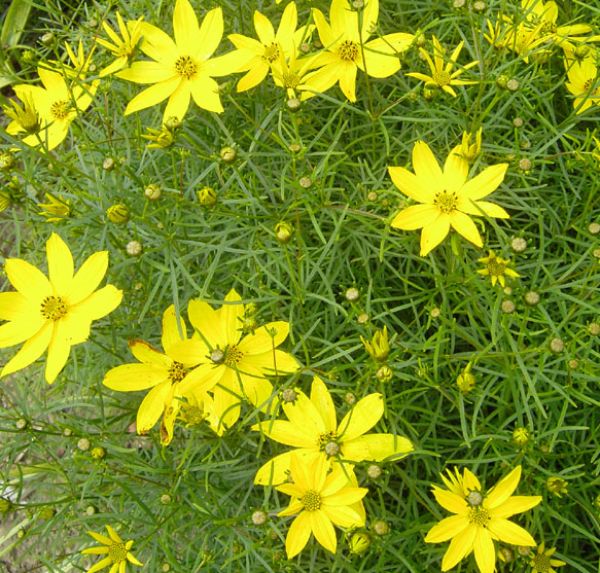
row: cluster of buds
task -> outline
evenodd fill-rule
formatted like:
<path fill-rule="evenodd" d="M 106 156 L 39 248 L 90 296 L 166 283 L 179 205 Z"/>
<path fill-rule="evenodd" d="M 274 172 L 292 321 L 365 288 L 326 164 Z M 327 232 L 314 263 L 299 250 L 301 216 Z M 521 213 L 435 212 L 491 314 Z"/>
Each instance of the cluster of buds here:
<path fill-rule="evenodd" d="M 390 348 L 388 336 L 387 325 L 380 329 L 376 330 L 370 341 L 361 336 L 361 341 L 365 349 L 370 356 L 379 366 L 376 375 L 377 379 L 382 382 L 389 382 L 393 376 L 393 371 L 385 362 L 389 356 Z"/>

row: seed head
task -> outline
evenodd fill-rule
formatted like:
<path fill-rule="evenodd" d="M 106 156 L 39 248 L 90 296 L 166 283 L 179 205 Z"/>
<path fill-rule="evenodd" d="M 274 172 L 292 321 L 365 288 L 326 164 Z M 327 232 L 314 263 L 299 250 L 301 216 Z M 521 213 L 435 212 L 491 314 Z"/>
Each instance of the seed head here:
<path fill-rule="evenodd" d="M 115 160 L 111 157 L 107 157 L 103 160 L 102 167 L 104 170 L 108 171 L 112 170 L 115 166 Z"/>
<path fill-rule="evenodd" d="M 511 246 L 512 250 L 519 253 L 524 252 L 527 247 L 527 242 L 524 238 L 520 237 L 514 237 L 511 242 Z"/>
<path fill-rule="evenodd" d="M 91 445 L 90 440 L 86 438 L 80 438 L 77 443 L 77 448 L 81 451 L 87 451 L 90 449 Z"/>
<path fill-rule="evenodd" d="M 141 243 L 140 242 L 136 240 L 131 240 L 133 241 L 128 242 L 126 246 L 126 251 L 128 255 L 133 256 L 139 256 L 142 252 L 143 248 Z"/>
<path fill-rule="evenodd" d="M 382 467 L 376 464 L 372 464 L 368 466 L 367 471 L 367 475 L 372 479 L 378 479 L 382 474 Z"/>
<path fill-rule="evenodd" d="M 15 427 L 19 430 L 22 430 L 26 428 L 28 424 L 27 420 L 23 418 L 19 418 L 15 423 Z"/>
<path fill-rule="evenodd" d="M 302 188 L 307 189 L 311 187 L 313 183 L 312 179 L 308 176 L 304 176 L 299 179 L 299 184 Z"/>
<path fill-rule="evenodd" d="M 551 340 L 549 346 L 551 351 L 555 353 L 559 353 L 563 352 L 564 348 L 564 341 L 557 337 Z"/>
<path fill-rule="evenodd" d="M 258 526 L 262 525 L 266 523 L 268 517 L 267 513 L 261 510 L 257 510 L 255 511 L 254 511 L 251 517 L 252 523 L 257 526 Z"/>
<path fill-rule="evenodd" d="M 351 287 L 346 290 L 345 295 L 346 300 L 350 302 L 354 302 L 358 300 L 360 294 L 359 290 L 355 287 Z"/>
<path fill-rule="evenodd" d="M 390 528 L 388 523 L 382 520 L 376 520 L 372 525 L 373 530 L 378 536 L 382 536 L 386 535 L 390 532 Z"/>
<path fill-rule="evenodd" d="M 508 299 L 502 301 L 501 305 L 501 309 L 503 313 L 508 314 L 515 312 L 516 308 L 516 306 L 514 302 Z"/>
<path fill-rule="evenodd" d="M 512 78 L 507 81 L 506 86 L 507 89 L 514 92 L 518 90 L 520 86 L 519 82 L 516 78 Z"/>
<path fill-rule="evenodd" d="M 529 291 L 524 295 L 524 299 L 527 305 L 533 306 L 537 305 L 540 301 L 540 296 L 537 292 L 533 291 Z"/>
<path fill-rule="evenodd" d="M 591 234 L 596 235 L 600 233 L 600 224 L 595 222 L 589 223 L 588 230 Z"/>

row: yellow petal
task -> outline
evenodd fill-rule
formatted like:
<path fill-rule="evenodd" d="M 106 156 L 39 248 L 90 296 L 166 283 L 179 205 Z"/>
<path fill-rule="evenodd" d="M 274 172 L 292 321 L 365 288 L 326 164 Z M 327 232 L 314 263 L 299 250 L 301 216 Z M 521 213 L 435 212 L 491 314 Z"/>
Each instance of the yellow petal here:
<path fill-rule="evenodd" d="M 223 108 L 220 100 L 218 83 L 206 75 L 199 75 L 196 79 L 190 82 L 191 93 L 195 103 L 200 108 L 217 113 L 223 112 Z"/>
<path fill-rule="evenodd" d="M 412 164 L 417 177 L 423 182 L 423 184 L 428 186 L 432 195 L 442 191 L 444 187 L 444 180 L 442 171 L 438 163 L 429 146 L 423 141 L 419 141 L 414 144 L 412 155 Z"/>
<path fill-rule="evenodd" d="M 67 292 L 71 284 L 73 278 L 74 266 L 72 255 L 67 245 L 58 234 L 52 233 L 46 244 L 46 248 L 48 265 L 49 279 L 56 290 L 56 293 L 62 295 Z"/>
<path fill-rule="evenodd" d="M 85 316 L 90 321 L 97 320 L 109 314 L 120 305 L 123 296 L 123 292 L 112 285 L 106 285 L 106 286 L 94 292 L 71 309 L 69 313 L 78 313 L 82 316 Z"/>
<path fill-rule="evenodd" d="M 524 512 L 538 505 L 542 500 L 542 496 L 513 496 L 510 497 L 500 505 L 490 510 L 490 515 L 495 518 L 507 518 L 519 513 Z M 487 498 L 486 500 L 486 507 L 487 505 Z"/>
<path fill-rule="evenodd" d="M 262 354 L 248 355 L 243 358 L 243 364 L 240 364 L 241 369 L 245 371 L 252 368 L 267 375 L 278 375 L 295 372 L 301 367 L 293 356 L 285 352 L 276 349 Z"/>
<path fill-rule="evenodd" d="M 162 414 L 165 408 L 165 404 L 171 393 L 171 383 L 167 380 L 155 386 L 145 397 L 139 407 L 137 415 L 137 430 L 139 434 L 147 433 L 156 423 Z"/>
<path fill-rule="evenodd" d="M 89 296 L 96 290 L 104 277 L 108 266 L 109 256 L 107 251 L 99 251 L 88 257 L 75 274 L 68 290 L 65 295 L 70 304 L 75 305 Z"/>
<path fill-rule="evenodd" d="M 254 376 L 250 376 L 245 374 L 240 374 L 244 394 L 248 401 L 265 413 L 271 411 L 273 403 L 277 399 L 272 396 L 273 392 L 273 387 L 271 383 L 264 378 Z"/>
<path fill-rule="evenodd" d="M 42 355 L 49 345 L 53 330 L 54 325 L 51 321 L 47 321 L 39 331 L 25 343 L 13 358 L 5 365 L 0 373 L 0 377 L 2 377 L 22 369 L 34 362 Z"/>
<path fill-rule="evenodd" d="M 309 513 L 303 510 L 294 520 L 290 526 L 285 542 L 286 552 L 288 559 L 291 559 L 301 552 L 307 544 L 311 534 L 311 526 Z"/>
<path fill-rule="evenodd" d="M 128 115 L 135 112 L 151 107 L 167 99 L 177 88 L 182 80 L 178 75 L 167 80 L 155 84 L 145 89 L 131 100 L 127 106 L 124 115 Z"/>
<path fill-rule="evenodd" d="M 189 1 L 187 0 L 177 0 L 173 14 L 173 26 L 175 39 L 178 49 L 184 53 L 193 53 L 198 47 L 197 40 L 198 42 L 199 29 L 197 17 Z"/>
<path fill-rule="evenodd" d="M 466 182 L 464 186 L 459 191 L 459 198 L 477 200 L 485 197 L 497 189 L 502 182 L 505 176 L 508 164 L 504 163 L 490 166 L 472 179 Z"/>
<path fill-rule="evenodd" d="M 517 487 L 521 477 L 521 466 L 518 465 L 508 474 L 501 479 L 488 493 L 485 498 L 485 505 L 486 509 L 493 509 L 499 506 L 510 497 Z"/>
<path fill-rule="evenodd" d="M 453 211 L 450 215 L 450 222 L 452 227 L 461 235 L 469 241 L 479 247 L 483 247 L 483 243 L 477 227 L 471 218 L 467 215 L 459 211 Z"/>
<path fill-rule="evenodd" d="M 347 0 L 332 0 L 329 10 L 331 26 L 334 37 L 359 43 L 360 41 L 360 34 L 358 12 L 351 9 Z"/>
<path fill-rule="evenodd" d="M 125 392 L 143 390 L 154 387 L 168 380 L 168 372 L 166 369 L 154 364 L 145 364 L 131 363 L 115 367 L 108 371 L 104 377 L 103 384 L 113 390 Z"/>
<path fill-rule="evenodd" d="M 377 27 L 378 16 L 379 12 L 379 0 L 367 0 L 362 11 L 361 37 L 364 43 Z"/>
<path fill-rule="evenodd" d="M 311 529 L 317 541 L 326 549 L 332 553 L 335 553 L 337 546 L 337 539 L 333 525 L 325 513 L 322 511 L 316 510 L 318 511 L 309 512 Z"/>
<path fill-rule="evenodd" d="M 248 72 L 238 81 L 237 88 L 238 93 L 251 89 L 261 83 L 266 77 L 270 69 L 268 64 L 261 58 L 256 58 L 256 62 L 252 62 L 252 66 Z"/>
<path fill-rule="evenodd" d="M 495 548 L 491 536 L 487 530 L 481 527 L 478 527 L 473 544 L 474 552 L 477 565 L 481 573 L 494 573 L 495 567 Z"/>
<path fill-rule="evenodd" d="M 297 391 L 297 396 L 295 402 L 284 402 L 283 409 L 291 424 L 296 427 L 296 431 L 305 436 L 310 436 L 313 441 L 313 446 L 317 446 L 319 437 L 330 430 L 328 423 L 330 420 L 331 412 L 327 411 L 323 414 L 313 402 L 301 391 Z"/>
<path fill-rule="evenodd" d="M 360 513 L 351 507 L 345 506 L 334 506 L 324 505 L 322 508 L 323 512 L 327 515 L 332 522 L 341 527 L 347 528 L 364 526 L 365 521 L 361 516 Z"/>
<path fill-rule="evenodd" d="M 30 311 L 18 320 L 4 324 L 0 326 L 0 348 L 5 348 L 19 344 L 33 337 L 42 327 L 46 321 L 42 317 L 40 313 L 32 314 Z"/>
<path fill-rule="evenodd" d="M 312 8 L 312 15 L 316 25 L 320 40 L 326 50 L 331 49 L 338 39 L 335 35 L 322 12 L 316 8 Z"/>
<path fill-rule="evenodd" d="M 65 322 L 60 320 L 55 323 L 54 331 L 48 347 L 48 354 L 45 371 L 45 378 L 48 383 L 53 383 L 60 372 L 64 367 L 68 359 L 71 347 L 68 329 L 65 329 Z"/>
<path fill-rule="evenodd" d="M 284 321 L 271 322 L 257 329 L 253 333 L 246 336 L 239 342 L 238 346 L 239 350 L 245 354 L 252 355 L 263 354 L 267 352 L 271 352 L 281 344 L 287 337 L 289 333 L 289 323 Z"/>
<path fill-rule="evenodd" d="M 5 271 L 9 280 L 15 289 L 28 299 L 33 305 L 39 305 L 44 297 L 54 294 L 52 288 L 48 280 L 44 274 L 35 267 L 22 259 L 10 258 L 5 261 Z"/>
<path fill-rule="evenodd" d="M 153 84 L 163 82 L 175 78 L 179 79 L 174 66 L 157 62 L 145 61 L 133 62 L 130 67 L 119 72 L 115 75 L 119 78 L 136 83 L 143 84 Z"/>
<path fill-rule="evenodd" d="M 111 557 L 106 557 L 95 564 L 89 569 L 88 569 L 87 573 L 95 573 L 107 567 L 113 563 L 113 561 Z"/>
<path fill-rule="evenodd" d="M 326 432 L 334 432 L 337 428 L 337 416 L 333 400 L 329 392 L 325 383 L 317 376 L 314 376 L 311 387 L 310 400 L 319 414 L 322 421 L 323 421 Z"/>
<path fill-rule="evenodd" d="M 415 230 L 427 226 L 437 219 L 440 213 L 440 209 L 431 204 L 423 204 L 409 206 L 398 213 L 391 222 L 391 227 L 403 230 Z"/>
<path fill-rule="evenodd" d="M 218 347 L 224 350 L 229 342 L 221 325 L 219 319 L 219 314 L 209 304 L 202 300 L 198 299 L 191 299 L 188 305 L 188 316 L 191 324 L 200 334 L 200 338 L 212 348 Z"/>
<path fill-rule="evenodd" d="M 228 368 L 225 365 L 217 366 L 211 363 L 205 363 L 190 371 L 186 376 L 179 384 L 179 392 L 185 396 L 192 394 L 199 394 L 213 389 L 220 382 Z"/>
<path fill-rule="evenodd" d="M 240 337 L 241 324 L 244 313 L 244 306 L 240 295 L 232 288 L 226 296 L 223 304 L 219 311 L 219 318 L 227 338 L 230 344 L 235 344 L 239 341 Z"/>
<path fill-rule="evenodd" d="M 275 41 L 275 32 L 271 23 L 269 19 L 257 10 L 254 13 L 254 26 L 258 37 L 260 41 L 263 45 L 269 45 Z"/>
<path fill-rule="evenodd" d="M 466 199 L 461 199 L 457 205 L 457 209 L 462 212 L 471 215 L 487 216 L 488 217 L 506 219 L 511 217 L 502 207 L 491 202 L 479 200 L 480 201 L 474 201 Z"/>
<path fill-rule="evenodd" d="M 185 116 L 189 107 L 191 93 L 190 86 L 190 82 L 182 81 L 174 92 L 169 97 L 167 105 L 163 114 L 163 122 L 165 123 L 172 118 L 176 118 L 181 122 Z"/>
<path fill-rule="evenodd" d="M 454 515 L 443 519 L 429 530 L 424 540 L 427 543 L 438 543 L 446 541 L 457 535 L 461 535 L 469 525 L 469 522 L 467 517 L 463 515 Z"/>
<path fill-rule="evenodd" d="M 382 395 L 378 393 L 373 393 L 363 398 L 347 413 L 339 424 L 338 433 L 338 437 L 345 442 L 352 440 L 362 435 L 371 429 L 379 420 L 383 414 L 384 406 Z"/>
<path fill-rule="evenodd" d="M 444 165 L 443 171 L 445 183 L 445 187 L 448 192 L 456 192 L 462 188 L 467 179 L 469 170 L 469 163 L 461 156 L 461 146 L 456 146 L 449 154 Z"/>
<path fill-rule="evenodd" d="M 219 7 L 211 10 L 206 14 L 202 22 L 198 36 L 194 40 L 196 47 L 196 53 L 201 60 L 206 60 L 215 52 L 222 38 L 224 25 L 223 20 L 222 9 Z"/>
<path fill-rule="evenodd" d="M 142 52 L 154 60 L 161 63 L 166 66 L 172 64 L 177 58 L 179 54 L 176 44 L 166 33 L 159 28 L 146 22 L 140 22 L 140 28 L 143 39 L 141 46 Z"/>
<path fill-rule="evenodd" d="M 407 47 L 409 46 L 414 36 L 407 34 L 393 34 L 368 42 L 364 47 L 364 52 L 358 63 L 359 67 L 371 77 L 384 78 L 391 76 L 399 70 L 401 66 L 399 58 L 393 42 L 406 38 L 410 38 Z"/>
<path fill-rule="evenodd" d="M 487 524 L 488 529 L 494 537 L 502 542 L 514 545 L 534 547 L 536 543 L 534 539 L 525 529 L 506 519 L 492 518 Z"/>
<path fill-rule="evenodd" d="M 357 66 L 353 62 L 341 61 L 338 65 L 338 70 L 337 70 L 340 88 L 346 97 L 351 102 L 356 102 L 356 80 Z"/>
<path fill-rule="evenodd" d="M 180 342 L 187 339 L 187 329 L 184 320 L 176 314 L 174 305 L 170 305 L 163 313 L 162 322 L 162 332 L 161 343 L 167 355 L 170 355 L 170 351 Z"/>
<path fill-rule="evenodd" d="M 467 513 L 468 505 L 465 499 L 453 492 L 440 488 L 434 486 L 433 493 L 437 502 L 445 509 L 456 514 L 462 514 Z"/>
<path fill-rule="evenodd" d="M 17 320 L 18 318 L 26 315 L 28 316 L 41 315 L 39 308 L 35 308 L 20 292 L 0 292 L 0 320 L 9 321 Z"/>
<path fill-rule="evenodd" d="M 290 457 L 292 453 L 288 451 L 273 458 L 261 466 L 254 478 L 254 484 L 266 486 L 269 485 L 276 486 L 287 482 L 290 465 Z M 251 429 L 256 430 L 261 429 L 256 425 Z M 293 455 L 299 455 L 299 450 L 295 450 Z M 263 422 L 265 425 L 267 422 Z"/>
<path fill-rule="evenodd" d="M 343 458 L 354 462 L 358 462 L 366 460 L 373 461 L 383 461 L 393 456 L 394 461 L 404 457 L 414 449 L 413 444 L 406 438 L 390 434 L 367 434 L 348 441 L 344 440 L 342 447 L 341 454 Z"/>
<path fill-rule="evenodd" d="M 234 424 L 239 419 L 241 399 L 239 395 L 234 394 L 230 389 L 225 389 L 220 385 L 214 388 L 214 414 L 217 420 L 218 435 L 220 435 Z"/>
<path fill-rule="evenodd" d="M 300 431 L 298 427 L 288 421 L 280 420 L 274 420 L 272 421 L 265 421 L 260 423 L 255 427 L 271 439 L 277 442 L 297 448 L 307 448 L 317 452 L 318 445 L 315 434 Z"/>
<path fill-rule="evenodd" d="M 443 558 L 441 566 L 442 571 L 446 571 L 453 568 L 459 562 L 470 554 L 473 550 L 473 544 L 477 532 L 477 528 L 473 526 L 469 526 L 459 534 L 453 537 L 449 546 Z"/>
<path fill-rule="evenodd" d="M 441 189 L 435 191 L 430 187 L 428 182 L 421 179 L 411 172 L 402 167 L 388 167 L 388 171 L 394 184 L 403 194 L 420 203 L 433 203 L 435 193 Z"/>

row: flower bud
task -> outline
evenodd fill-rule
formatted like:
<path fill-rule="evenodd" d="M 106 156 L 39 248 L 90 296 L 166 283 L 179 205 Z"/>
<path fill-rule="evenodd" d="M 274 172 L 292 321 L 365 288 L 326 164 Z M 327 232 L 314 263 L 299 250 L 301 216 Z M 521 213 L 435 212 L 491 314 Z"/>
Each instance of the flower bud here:
<path fill-rule="evenodd" d="M 370 342 L 361 336 L 361 340 L 368 354 L 377 362 L 382 362 L 386 360 L 389 354 L 390 349 L 388 339 L 387 326 L 384 326 L 382 330 L 377 329 Z M 348 299 L 348 290 L 346 296 Z"/>
<path fill-rule="evenodd" d="M 161 195 L 161 189 L 159 185 L 155 183 L 150 183 L 145 187 L 144 191 L 144 195 L 147 199 L 151 201 L 155 201 L 159 199 Z"/>
<path fill-rule="evenodd" d="M 282 391 L 281 396 L 283 401 L 287 403 L 294 403 L 296 400 L 298 396 L 297 392 L 293 389 L 291 388 L 287 388 Z"/>
<path fill-rule="evenodd" d="M 265 524 L 267 520 L 268 516 L 265 511 L 259 510 L 255 510 L 257 511 L 254 511 L 251 517 L 252 523 L 257 526 L 259 526 Z"/>
<path fill-rule="evenodd" d="M 80 438 L 77 443 L 77 448 L 81 451 L 88 451 L 90 448 L 91 444 L 89 439 L 85 438 Z"/>
<path fill-rule="evenodd" d="M 125 248 L 126 251 L 128 255 L 133 256 L 139 256 L 142 252 L 143 248 L 141 243 L 140 242 L 136 240 L 131 240 L 133 241 L 128 242 Z"/>
<path fill-rule="evenodd" d="M 14 504 L 8 499 L 4 497 L 0 497 L 0 515 L 5 515 L 14 509 Z"/>
<path fill-rule="evenodd" d="M 127 206 L 123 204 L 116 204 L 109 207 L 106 212 L 108 219 L 113 223 L 118 224 L 122 224 L 126 223 L 129 219 L 130 212 Z"/>
<path fill-rule="evenodd" d="M 115 166 L 115 162 L 114 158 L 110 157 L 106 157 L 103 161 L 102 166 L 103 169 L 107 171 L 111 171 Z"/>
<path fill-rule="evenodd" d="M 376 378 L 381 382 L 387 383 L 391 381 L 393 377 L 393 372 L 388 365 L 383 365 L 377 370 L 376 374 Z"/>
<path fill-rule="evenodd" d="M 10 196 L 7 192 L 3 191 L 0 191 L 0 213 L 4 211 L 10 207 L 12 201 Z"/>
<path fill-rule="evenodd" d="M 383 536 L 388 534 L 390 532 L 390 528 L 388 523 L 382 520 L 378 520 L 374 522 L 373 521 L 372 527 L 373 531 L 379 536 Z"/>
<path fill-rule="evenodd" d="M 237 151 L 232 146 L 226 146 L 221 149 L 219 154 L 222 161 L 226 163 L 232 163 L 236 160 L 237 156 Z"/>
<path fill-rule="evenodd" d="M 354 302 L 358 300 L 360 294 L 359 290 L 355 287 L 351 287 L 346 290 L 345 295 L 346 300 L 350 302 Z"/>
<path fill-rule="evenodd" d="M 288 243 L 291 238 L 293 233 L 293 229 L 289 223 L 283 221 L 276 224 L 275 227 L 275 236 L 277 241 L 283 244 Z"/>
<path fill-rule="evenodd" d="M 206 186 L 196 192 L 199 203 L 203 206 L 208 207 L 212 207 L 216 204 L 217 200 L 217 193 L 212 187 Z"/>
<path fill-rule="evenodd" d="M 456 383 L 461 393 L 466 394 L 470 392 L 475 386 L 476 382 L 475 376 L 471 372 L 471 367 L 472 365 L 470 361 L 463 371 L 459 374 L 457 378 Z"/>
<path fill-rule="evenodd" d="M 105 448 L 101 447 L 95 447 L 90 451 L 92 458 L 99 460 L 103 459 L 106 455 L 106 451 Z"/>
<path fill-rule="evenodd" d="M 552 476 L 546 479 L 546 486 L 549 492 L 553 494 L 558 497 L 568 494 L 568 482 L 562 478 L 558 476 Z"/>
<path fill-rule="evenodd" d="M 524 447 L 528 443 L 530 439 L 530 433 L 526 428 L 522 427 L 517 427 L 513 432 L 512 436 L 512 440 L 514 444 L 520 447 Z"/>
<path fill-rule="evenodd" d="M 3 151 L 5 152 L 0 152 L 0 171 L 9 171 L 13 167 L 16 162 L 15 156 L 12 152 L 8 151 Z"/>
<path fill-rule="evenodd" d="M 372 479 L 378 479 L 382 474 L 382 467 L 376 464 L 372 464 L 368 466 L 367 471 L 367 475 Z"/>
<path fill-rule="evenodd" d="M 353 534 L 349 542 L 350 553 L 354 555 L 361 555 L 367 551 L 371 543 L 370 535 L 362 532 L 358 532 Z"/>

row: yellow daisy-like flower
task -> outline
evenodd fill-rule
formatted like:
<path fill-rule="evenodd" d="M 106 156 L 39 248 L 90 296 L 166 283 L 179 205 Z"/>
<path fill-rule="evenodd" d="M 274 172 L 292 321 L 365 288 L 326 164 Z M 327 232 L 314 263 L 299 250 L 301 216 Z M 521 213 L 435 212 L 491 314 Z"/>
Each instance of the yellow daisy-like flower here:
<path fill-rule="evenodd" d="M 282 406 L 288 420 L 270 420 L 254 425 L 252 429 L 261 432 L 271 439 L 297 449 L 276 456 L 261 467 L 255 477 L 255 483 L 263 485 L 278 484 L 286 481 L 292 456 L 296 456 L 300 459 L 313 454 L 324 453 L 324 457 L 347 462 L 382 461 L 393 456 L 398 459 L 410 453 L 414 448 L 409 439 L 391 434 L 366 434 L 382 417 L 384 409 L 383 396 L 378 393 L 370 394 L 357 402 L 338 425 L 336 412 L 331 395 L 321 378 L 314 377 L 309 398 L 300 390 L 294 390 L 291 401 L 284 398 Z"/>
<path fill-rule="evenodd" d="M 387 167 L 393 182 L 400 191 L 420 204 L 408 207 L 397 214 L 391 222 L 392 227 L 404 230 L 422 229 L 420 255 L 424 256 L 443 241 L 451 227 L 476 246 L 482 247 L 483 243 L 479 232 L 470 215 L 480 215 L 497 218 L 509 218 L 508 213 L 497 204 L 480 200 L 493 192 L 503 180 L 508 166 L 506 163 L 492 165 L 468 181 L 469 163 L 460 155 L 460 146 L 455 147 L 448 156 L 442 170 L 428 145 L 420 140 L 413 146 L 412 159 L 414 174 L 402 167 Z"/>
<path fill-rule="evenodd" d="M 125 392 L 151 389 L 139 406 L 136 424 L 138 433 L 145 434 L 151 429 L 162 415 L 161 432 L 161 442 L 167 446 L 172 440 L 174 423 L 183 400 L 182 385 L 193 368 L 201 361 L 197 358 L 177 360 L 185 346 L 189 342 L 184 321 L 176 315 L 174 306 L 170 305 L 163 314 L 161 343 L 166 352 L 162 353 L 143 340 L 133 340 L 128 343 L 132 353 L 140 362 L 117 366 L 106 373 L 102 384 L 113 390 Z"/>
<path fill-rule="evenodd" d="M 455 70 L 454 69 L 461 51 L 464 45 L 462 40 L 451 54 L 449 60 L 446 56 L 446 52 L 440 43 L 436 36 L 432 36 L 433 46 L 433 60 L 429 53 L 423 48 L 419 49 L 420 53 L 427 63 L 430 69 L 431 75 L 414 72 L 405 74 L 425 82 L 426 87 L 435 87 L 440 88 L 445 92 L 454 97 L 458 96 L 452 86 L 473 85 L 477 81 L 456 79 L 465 71 L 477 65 L 479 61 L 474 61 Z"/>
<path fill-rule="evenodd" d="M 83 83 L 69 85 L 62 74 L 39 66 L 38 71 L 43 87 L 26 84 L 15 85 L 14 90 L 18 98 L 32 109 L 37 116 L 39 124 L 38 130 L 32 133 L 30 128 L 19 118 L 12 116 L 13 120 L 6 128 L 7 133 L 14 135 L 29 133 L 22 140 L 25 144 L 34 147 L 41 145 L 49 151 L 55 148 L 66 138 L 71 122 L 82 112 L 90 106 L 98 85 L 98 80 L 87 85 Z"/>
<path fill-rule="evenodd" d="M 187 344 L 176 349 L 173 355 L 179 361 L 199 364 L 181 384 L 182 393 L 186 395 L 209 391 L 213 398 L 211 426 L 220 436 L 239 419 L 241 400 L 247 399 L 252 405 L 268 411 L 273 405 L 272 398 L 273 385 L 265 377 L 291 373 L 298 371 L 299 365 L 294 357 L 278 348 L 289 335 L 289 323 L 282 321 L 271 322 L 246 334 L 243 327 L 247 309 L 238 293 L 233 288 L 225 298 L 225 304 L 216 311 L 206 302 L 199 299 L 190 300 L 188 307 L 188 317 L 196 332 Z"/>
<path fill-rule="evenodd" d="M 505 287 L 506 281 L 506 277 L 513 278 L 517 278 L 521 276 L 508 266 L 511 264 L 510 260 L 499 257 L 495 254 L 493 250 L 490 250 L 488 256 L 477 260 L 485 265 L 484 269 L 477 270 L 477 273 L 485 276 L 489 276 L 494 287 L 497 282 L 503 287 Z"/>
<path fill-rule="evenodd" d="M 323 52 L 314 58 L 311 66 L 318 69 L 308 77 L 306 83 L 314 86 L 314 91 L 325 91 L 338 82 L 343 94 L 352 102 L 356 102 L 356 77 L 358 69 L 375 78 L 387 78 L 401 69 L 399 55 L 410 47 L 414 39 L 414 35 L 406 33 L 393 33 L 368 41 L 369 38 L 377 28 L 379 9 L 379 0 L 366 0 L 360 11 L 352 7 L 348 0 L 332 0 L 330 7 L 330 23 L 319 9 L 313 9 L 313 15 L 320 39 L 324 47 Z"/>
<path fill-rule="evenodd" d="M 71 216 L 71 210 L 70 201 L 64 199 L 59 196 L 55 196 L 50 193 L 45 193 L 45 196 L 47 203 L 37 203 L 37 205 L 41 210 L 38 214 L 46 218 L 46 221 L 52 223 L 58 223 Z"/>
<path fill-rule="evenodd" d="M 142 23 L 143 40 L 140 47 L 141 51 L 154 61 L 134 62 L 130 68 L 116 73 L 117 77 L 140 84 L 154 84 L 131 99 L 125 111 L 125 115 L 153 106 L 168 98 L 168 102 L 163 117 L 165 122 L 174 117 L 181 121 L 187 112 L 191 97 L 200 108 L 215 112 L 222 112 L 223 108 L 220 100 L 218 84 L 213 78 L 231 73 L 232 69 L 222 63 L 222 59 L 211 59 L 221 40 L 223 32 L 222 8 L 214 8 L 207 13 L 200 27 L 189 0 L 176 0 L 173 16 L 174 40 L 160 29 L 147 23 Z"/>
<path fill-rule="evenodd" d="M 532 573 L 558 573 L 554 568 L 558 568 L 567 564 L 563 561 L 552 557 L 556 551 L 556 548 L 545 549 L 545 544 L 541 543 L 538 547 L 536 552 L 532 557 L 530 564 L 532 568 Z"/>
<path fill-rule="evenodd" d="M 438 503 L 445 509 L 455 515 L 442 519 L 439 523 L 432 527 L 425 538 L 425 543 L 439 543 L 452 540 L 442 560 L 441 571 L 448 571 L 473 552 L 475 556 L 476 563 L 481 573 L 494 573 L 496 556 L 494 541 L 498 541 L 519 546 L 534 547 L 536 542 L 526 530 L 512 522 L 507 518 L 537 506 L 542 500 L 542 496 L 512 496 L 520 480 L 522 466 L 518 466 L 484 494 L 479 480 L 468 469 L 464 469 L 462 478 L 457 470 L 454 476 L 448 471 L 449 478 L 442 478 L 448 489 L 433 485 L 432 492 Z"/>
<path fill-rule="evenodd" d="M 316 455 L 301 459 L 292 455 L 290 462 L 290 472 L 292 483 L 287 483 L 277 486 L 277 490 L 292 497 L 290 504 L 286 509 L 278 513 L 278 516 L 296 516 L 289 529 L 286 538 L 286 552 L 289 560 L 299 554 L 308 542 L 312 533 L 321 545 L 334 554 L 338 545 L 334 525 L 345 528 L 360 527 L 365 523 L 364 517 L 353 508 L 369 491 L 365 488 L 359 488 L 350 483 L 347 475 L 339 465 L 329 472 L 329 462 L 324 456 Z"/>
<path fill-rule="evenodd" d="M 115 73 L 126 67 L 133 56 L 136 48 L 142 37 L 142 23 L 143 17 L 136 20 L 125 23 L 118 10 L 116 14 L 119 34 L 105 21 L 101 22 L 103 27 L 110 40 L 110 41 L 100 38 L 96 38 L 96 42 L 112 53 L 116 58 L 114 62 L 100 71 L 99 76 L 102 77 Z"/>
<path fill-rule="evenodd" d="M 48 267 L 48 278 L 38 269 L 22 259 L 10 258 L 5 261 L 5 273 L 17 292 L 0 292 L 0 320 L 9 321 L 0 327 L 0 349 L 26 342 L 17 353 L 1 370 L 0 378 L 26 367 L 35 361 L 48 349 L 45 376 L 48 383 L 52 383 L 67 362 L 71 347 L 88 339 L 92 322 L 106 316 L 120 304 L 123 292 L 111 285 L 96 290 L 106 272 L 108 264 L 108 251 L 96 252 L 87 259 L 75 274 L 72 253 L 59 235 L 53 233 L 46 243 Z"/>
<path fill-rule="evenodd" d="M 566 88 L 574 96 L 573 103 L 576 114 L 581 114 L 593 105 L 600 105 L 600 85 L 598 85 L 598 69 L 594 55 L 579 60 L 572 58 L 565 58 L 565 67 L 567 72 L 568 80 L 565 84 Z"/>
<path fill-rule="evenodd" d="M 130 551 L 133 544 L 133 540 L 124 541 L 110 525 L 106 525 L 108 537 L 104 535 L 88 530 L 88 534 L 102 545 L 84 549 L 80 552 L 83 554 L 92 555 L 106 555 L 100 561 L 87 570 L 87 573 L 95 573 L 103 569 L 110 567 L 109 573 L 126 573 L 128 563 L 138 566 L 144 566 Z"/>

